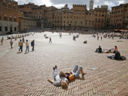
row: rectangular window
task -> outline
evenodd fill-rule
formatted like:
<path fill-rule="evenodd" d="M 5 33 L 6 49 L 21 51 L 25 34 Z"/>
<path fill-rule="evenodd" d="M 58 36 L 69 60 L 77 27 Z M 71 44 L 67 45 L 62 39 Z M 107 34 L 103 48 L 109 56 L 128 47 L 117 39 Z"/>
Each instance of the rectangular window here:
<path fill-rule="evenodd" d="M 14 22 L 16 22 L 16 18 L 14 18 Z"/>
<path fill-rule="evenodd" d="M 7 25 L 5 28 L 5 31 L 8 31 Z"/>
<path fill-rule="evenodd" d="M 2 27 L 0 25 L 0 31 L 2 31 Z"/>
<path fill-rule="evenodd" d="M 14 27 L 14 31 L 16 31 L 16 27 Z"/>
<path fill-rule="evenodd" d="M 7 17 L 5 15 L 4 20 L 7 21 Z"/>
<path fill-rule="evenodd" d="M 8 5 L 8 8 L 11 8 L 11 5 Z"/>
<path fill-rule="evenodd" d="M 9 21 L 12 21 L 12 18 L 10 16 Z"/>

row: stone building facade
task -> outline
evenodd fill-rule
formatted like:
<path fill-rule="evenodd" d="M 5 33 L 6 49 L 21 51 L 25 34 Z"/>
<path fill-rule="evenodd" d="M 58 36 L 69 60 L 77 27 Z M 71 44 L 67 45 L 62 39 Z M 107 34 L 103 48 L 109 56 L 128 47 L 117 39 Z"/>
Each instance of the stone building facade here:
<path fill-rule="evenodd" d="M 73 5 L 73 8 L 70 10 L 63 10 L 62 13 L 62 27 L 65 29 L 74 29 L 72 30 L 83 28 L 85 27 L 85 18 L 87 9 L 86 11 L 86 5 Z"/>
<path fill-rule="evenodd" d="M 56 19 L 55 14 L 57 14 L 57 8 L 56 8 L 52 6 L 51 7 L 47 7 L 45 11 L 45 19 L 44 23 L 45 21 L 45 26 L 43 27 L 48 28 L 54 28 L 55 23 L 54 25 L 54 23 L 55 19 L 54 21 L 55 17 Z"/>
<path fill-rule="evenodd" d="M 36 19 L 35 19 L 28 17 L 19 17 L 19 28 L 20 32 L 27 32 L 31 31 L 36 30 L 37 26 L 37 23 Z"/>
<path fill-rule="evenodd" d="M 0 34 L 4 34 L 17 33 L 18 31 L 18 6 L 17 2 L 10 0 L 1 0 L 0 3 Z"/>
<path fill-rule="evenodd" d="M 110 14 L 110 27 L 116 29 L 128 29 L 128 3 L 126 4 L 122 4 L 118 6 L 112 7 L 112 10 Z"/>
<path fill-rule="evenodd" d="M 45 13 L 46 9 L 45 5 L 38 6 L 33 3 L 27 3 L 29 4 L 19 5 L 19 8 L 20 12 L 24 15 L 21 17 L 19 17 L 20 21 L 19 19 L 20 23 L 19 21 L 20 26 L 19 27 L 21 28 L 19 28 L 22 33 L 24 31 L 22 30 L 27 31 L 41 29 L 43 29 L 45 24 L 44 23 L 46 16 L 45 18 Z M 24 21 L 25 23 L 26 21 L 26 27 L 23 25 L 25 25 Z"/>
<path fill-rule="evenodd" d="M 85 28 L 88 29 L 92 28 L 93 30 L 94 26 L 94 19 L 95 21 L 94 15 L 92 11 L 88 11 L 85 18 Z"/>
<path fill-rule="evenodd" d="M 92 10 L 89 10 L 89 12 L 86 8 L 86 5 L 73 5 L 73 8 L 71 10 L 67 10 L 62 12 L 62 27 L 75 30 L 76 29 L 80 30 L 85 29 L 104 29 L 108 26 L 106 26 L 107 22 L 107 15 L 108 9 L 106 8 L 96 8 Z"/>
<path fill-rule="evenodd" d="M 54 19 L 53 23 L 53 27 L 56 29 L 59 29 L 57 28 L 62 29 L 62 10 L 57 10 L 54 15 L 54 17 L 53 21 Z"/>
<path fill-rule="evenodd" d="M 107 23 L 107 12 L 108 12 L 107 8 L 96 8 L 93 10 L 94 20 L 94 29 L 106 29 L 107 25 L 106 27 Z"/>
<path fill-rule="evenodd" d="M 108 6 L 104 5 L 99 8 L 100 7 L 94 8 L 96 9 L 91 8 L 91 10 L 87 10 L 86 5 L 73 5 L 73 9 L 69 9 L 67 4 L 62 8 L 61 9 L 57 9 L 57 8 L 53 6 L 47 7 L 44 5 L 39 6 L 34 4 L 35 3 L 30 3 L 22 5 L 18 5 L 17 2 L 16 2 L 12 0 L 1 0 L 0 5 L 0 34 L 5 33 L 12 33 L 23 32 L 38 29 L 50 28 L 57 29 L 66 29 L 73 30 L 92 29 L 107 29 L 108 27 L 113 28 L 119 28 L 117 29 L 126 28 L 124 29 L 128 28 L 128 4 L 122 4 L 118 6 L 112 7 L 112 10 L 110 15 L 109 16 Z"/>

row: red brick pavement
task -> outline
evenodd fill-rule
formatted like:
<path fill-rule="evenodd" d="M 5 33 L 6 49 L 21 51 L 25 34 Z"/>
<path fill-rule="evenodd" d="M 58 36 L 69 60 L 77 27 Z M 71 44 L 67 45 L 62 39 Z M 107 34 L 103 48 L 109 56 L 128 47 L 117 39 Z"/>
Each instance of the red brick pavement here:
<path fill-rule="evenodd" d="M 62 37 L 62 39 L 60 39 L 58 35 L 58 37 L 54 36 L 52 37 L 53 41 L 53 44 L 49 44 L 48 41 L 42 37 L 40 37 L 44 35 L 40 35 L 38 34 L 33 37 L 31 37 L 33 36 L 27 37 L 31 41 L 34 37 L 36 40 L 36 46 L 35 51 L 28 54 L 20 53 L 22 54 L 17 54 L 17 42 L 15 42 L 15 46 L 14 49 L 7 48 L 8 44 L 8 40 L 3 46 L 0 46 L 0 51 L 3 55 L 0 56 L 0 96 L 128 96 L 128 60 L 124 61 L 116 61 L 108 59 L 107 56 L 111 55 L 113 54 L 97 54 L 94 52 L 98 45 L 102 45 L 105 48 L 110 48 L 116 45 L 118 46 L 120 51 L 124 56 L 128 57 L 128 44 L 127 46 L 128 42 L 127 40 L 121 40 L 124 42 L 116 42 L 118 39 L 113 40 L 105 39 L 102 41 L 98 41 L 93 38 L 90 36 L 80 35 L 80 37 L 76 42 L 72 41 L 72 37 L 67 35 Z M 48 77 L 52 78 L 52 66 L 57 65 L 59 69 L 65 72 L 72 70 L 73 66 L 77 64 L 83 66 L 83 67 L 86 71 L 85 80 L 76 80 L 73 82 L 69 84 L 68 90 L 63 90 L 62 88 L 51 85 L 47 80 Z M 88 44 L 85 45 L 81 42 L 86 39 L 87 41 L 88 39 Z"/>

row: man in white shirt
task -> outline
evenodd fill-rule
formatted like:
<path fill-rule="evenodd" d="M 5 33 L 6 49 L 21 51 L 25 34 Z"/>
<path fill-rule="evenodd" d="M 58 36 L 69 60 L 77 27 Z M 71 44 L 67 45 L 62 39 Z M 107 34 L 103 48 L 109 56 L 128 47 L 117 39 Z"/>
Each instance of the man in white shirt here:
<path fill-rule="evenodd" d="M 54 68 L 53 66 L 53 72 L 54 80 L 50 80 L 50 79 L 47 80 L 55 86 L 60 86 L 65 89 L 68 87 L 68 83 L 69 83 L 68 79 L 65 77 L 60 77 L 57 67 L 56 65 Z"/>

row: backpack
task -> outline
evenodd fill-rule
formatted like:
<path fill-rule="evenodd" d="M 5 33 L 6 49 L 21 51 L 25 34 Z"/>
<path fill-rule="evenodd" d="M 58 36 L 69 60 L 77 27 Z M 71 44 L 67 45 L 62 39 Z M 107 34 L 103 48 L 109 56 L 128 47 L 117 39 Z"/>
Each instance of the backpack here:
<path fill-rule="evenodd" d="M 122 60 L 126 60 L 126 57 L 125 56 L 121 56 L 120 59 Z"/>
<path fill-rule="evenodd" d="M 68 78 L 69 78 L 70 82 L 71 81 L 75 80 L 75 75 L 74 74 L 70 74 Z"/>

